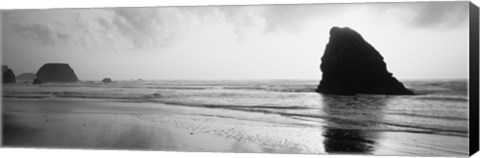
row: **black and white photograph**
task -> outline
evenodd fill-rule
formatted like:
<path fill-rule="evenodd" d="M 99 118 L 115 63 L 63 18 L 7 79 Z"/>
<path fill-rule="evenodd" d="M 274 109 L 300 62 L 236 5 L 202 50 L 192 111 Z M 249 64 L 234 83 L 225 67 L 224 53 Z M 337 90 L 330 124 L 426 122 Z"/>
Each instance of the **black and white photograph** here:
<path fill-rule="evenodd" d="M 339 155 L 419 156 L 447 156 L 464 157 L 470 155 L 470 107 L 470 28 L 472 3 L 465 1 L 434 1 L 428 2 L 330 3 L 296 4 L 211 5 L 201 6 L 115 7 L 33 9 L 1 9 L 2 103 L 2 146 L 18 148 L 88 149 L 117 150 L 203 152 Z"/>

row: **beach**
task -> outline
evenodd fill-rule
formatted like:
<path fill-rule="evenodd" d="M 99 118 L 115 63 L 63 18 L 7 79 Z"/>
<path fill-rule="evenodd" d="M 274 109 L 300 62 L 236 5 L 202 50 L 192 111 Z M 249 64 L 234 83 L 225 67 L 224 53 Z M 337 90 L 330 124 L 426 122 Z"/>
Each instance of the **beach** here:
<path fill-rule="evenodd" d="M 15 109 L 10 112 L 9 106 L 5 106 L 4 119 L 4 143 L 9 146 L 14 146 L 49 148 L 79 148 L 102 149 L 126 149 L 149 150 L 182 151 L 223 151 L 246 152 L 259 152 L 260 148 L 250 144 L 244 144 L 223 138 L 210 136 L 206 134 L 200 133 L 183 129 L 179 129 L 167 124 L 159 124 L 149 121 L 138 119 L 134 114 L 151 112 L 152 108 L 137 108 L 137 111 L 126 110 L 106 105 L 102 106 L 87 106 L 95 102 L 86 102 L 86 105 L 82 101 L 75 105 L 71 106 L 62 102 L 59 103 L 54 101 L 42 105 L 36 108 L 31 106 L 21 107 L 25 102 L 18 104 L 7 101 L 7 105 L 14 105 Z M 37 104 L 36 100 L 29 103 Z M 216 143 L 205 143 L 212 141 Z"/>
<path fill-rule="evenodd" d="M 406 100 L 395 98 L 384 100 L 385 96 L 363 96 L 359 98 L 327 96 L 306 92 L 288 92 L 284 89 L 273 88 L 276 92 L 263 92 L 262 88 L 254 89 L 236 84 L 235 88 L 221 84 L 223 89 L 204 83 L 200 84 L 211 88 L 199 87 L 198 83 L 157 87 L 152 91 L 139 91 L 149 84 L 129 85 L 124 83 L 97 88 L 76 84 L 72 85 L 12 86 L 4 89 L 3 108 L 3 146 L 14 147 L 108 149 L 179 151 L 222 152 L 328 154 L 355 154 L 425 156 L 468 156 L 468 133 L 455 126 L 463 127 L 464 119 L 456 117 L 424 116 L 419 117 L 418 110 L 399 115 L 399 110 L 391 111 L 389 105 Z M 337 102 L 347 102 L 352 99 L 356 102 L 371 103 L 360 108 L 353 105 L 346 107 L 331 104 L 332 98 Z M 308 108 L 288 105 L 297 103 L 306 98 L 314 98 L 301 104 L 313 104 L 317 108 Z M 422 96 L 421 100 L 431 100 L 436 98 Z M 119 93 L 118 87 L 131 90 Z M 295 90 L 305 85 L 286 88 Z M 463 100 L 447 98 L 456 103 Z M 446 121 L 435 124 L 432 120 Z M 427 124 L 422 126 L 417 123 Z M 412 121 L 403 117 L 409 117 Z M 407 124 L 402 122 L 414 122 Z"/>

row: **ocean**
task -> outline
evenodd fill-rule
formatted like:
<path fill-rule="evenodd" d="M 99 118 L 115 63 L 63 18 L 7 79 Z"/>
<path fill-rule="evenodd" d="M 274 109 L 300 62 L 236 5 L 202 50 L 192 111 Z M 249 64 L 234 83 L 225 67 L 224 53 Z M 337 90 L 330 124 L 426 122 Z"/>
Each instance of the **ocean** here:
<path fill-rule="evenodd" d="M 37 85 L 21 83 L 3 85 L 4 112 L 27 112 L 31 109 L 41 110 L 41 105 L 53 102 L 61 102 L 60 106 L 68 106 L 83 102 L 90 103 L 64 111 L 51 110 L 50 113 L 68 113 L 85 114 L 98 113 L 125 114 L 141 120 L 162 124 L 167 124 L 176 128 L 242 142 L 265 146 L 269 148 L 260 152 L 304 153 L 351 153 L 374 154 L 437 155 L 443 151 L 449 155 L 457 155 L 468 154 L 468 118 L 468 82 L 464 80 L 439 80 L 403 81 L 404 85 L 419 95 L 361 95 L 345 96 L 321 94 L 314 92 L 319 80 L 146 80 L 130 80 L 105 83 L 95 81 L 84 81 L 76 83 L 48 83 Z M 451 144 L 426 140 L 426 146 L 422 146 L 421 136 L 414 147 L 433 149 L 427 153 L 415 152 L 408 154 L 413 149 L 402 149 L 386 142 L 396 139 L 403 140 L 396 135 L 392 136 L 384 133 L 402 133 L 432 136 L 438 138 L 455 138 L 456 143 Z M 107 107 L 93 110 L 82 110 L 82 106 L 98 106 Z M 137 108 L 148 109 L 147 112 L 134 110 Z"/>

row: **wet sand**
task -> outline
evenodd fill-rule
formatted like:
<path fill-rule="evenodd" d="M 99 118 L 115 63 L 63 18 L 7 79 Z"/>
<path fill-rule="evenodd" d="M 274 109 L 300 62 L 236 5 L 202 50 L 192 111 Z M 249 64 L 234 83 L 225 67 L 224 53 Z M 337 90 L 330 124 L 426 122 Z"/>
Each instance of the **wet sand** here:
<path fill-rule="evenodd" d="M 344 154 L 404 155 L 441 156 L 466 156 L 468 152 L 468 138 L 464 137 L 400 132 L 348 130 L 343 129 L 315 128 L 309 130 L 297 127 L 293 128 L 270 126 L 266 125 L 261 129 L 243 127 L 240 125 L 251 123 L 247 121 L 237 121 L 225 120 L 235 125 L 240 129 L 233 129 L 237 134 L 220 134 L 192 128 L 178 128 L 184 126 L 182 122 L 168 123 L 160 123 L 177 118 L 178 111 L 177 107 L 169 108 L 144 104 L 109 102 L 111 101 L 94 101 L 78 99 L 39 100 L 33 99 L 4 99 L 3 110 L 3 119 L 4 145 L 14 147 L 67 148 L 114 149 L 155 150 L 172 151 L 201 151 L 224 152 L 256 152 L 279 153 L 308 153 L 323 154 L 327 153 Z M 196 124 L 197 117 L 187 117 L 187 121 L 192 119 L 192 124 Z M 206 122 L 212 122 L 219 118 L 208 118 Z M 206 125 L 198 129 L 208 128 Z M 282 143 L 274 144 L 274 140 Z M 306 130 L 307 134 L 299 133 Z"/>
<path fill-rule="evenodd" d="M 114 109 L 100 106 L 97 108 L 81 102 L 77 105 L 43 104 L 27 104 L 19 105 L 26 102 L 19 101 L 21 104 L 4 104 L 3 116 L 4 122 L 3 127 L 4 137 L 3 142 L 5 146 L 16 147 L 65 148 L 113 149 L 157 150 L 172 151 L 208 151 L 257 152 L 262 152 L 263 148 L 252 144 L 245 144 L 235 141 L 186 130 L 180 129 L 170 126 L 160 126 L 152 122 L 139 119 L 130 115 L 138 111 L 151 112 L 152 109 L 144 109 L 140 108 L 136 111 L 129 111 L 132 113 L 123 113 L 120 111 L 129 110 L 121 107 Z M 73 106 L 81 106 L 82 104 L 86 105 L 76 110 Z"/>

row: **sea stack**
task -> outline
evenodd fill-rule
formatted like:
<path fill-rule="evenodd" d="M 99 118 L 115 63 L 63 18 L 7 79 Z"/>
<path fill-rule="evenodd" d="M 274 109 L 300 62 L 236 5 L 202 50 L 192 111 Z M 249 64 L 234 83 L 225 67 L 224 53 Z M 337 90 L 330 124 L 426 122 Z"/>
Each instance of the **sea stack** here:
<path fill-rule="evenodd" d="M 347 27 L 342 28 L 334 27 L 330 31 L 330 38 L 321 61 L 320 68 L 322 72 L 322 79 L 316 90 L 317 92 L 321 93 L 343 95 L 366 94 L 379 94 L 402 95 L 410 95 L 415 93 L 405 88 L 403 84 L 398 81 L 391 73 L 387 71 L 386 64 L 378 51 L 373 46 L 366 42 L 360 34 L 353 30 Z"/>
<path fill-rule="evenodd" d="M 8 68 L 8 66 L 4 65 L 2 65 L 3 81 L 3 83 L 14 83 L 16 82 L 16 78 L 14 73 L 12 69 Z"/>
<path fill-rule="evenodd" d="M 112 81 L 112 79 L 110 78 L 105 78 L 101 81 L 104 83 L 111 83 Z"/>
<path fill-rule="evenodd" d="M 42 66 L 37 72 L 37 79 L 41 82 L 76 82 L 79 80 L 78 79 L 74 71 L 68 64 L 62 63 L 47 63 Z"/>

